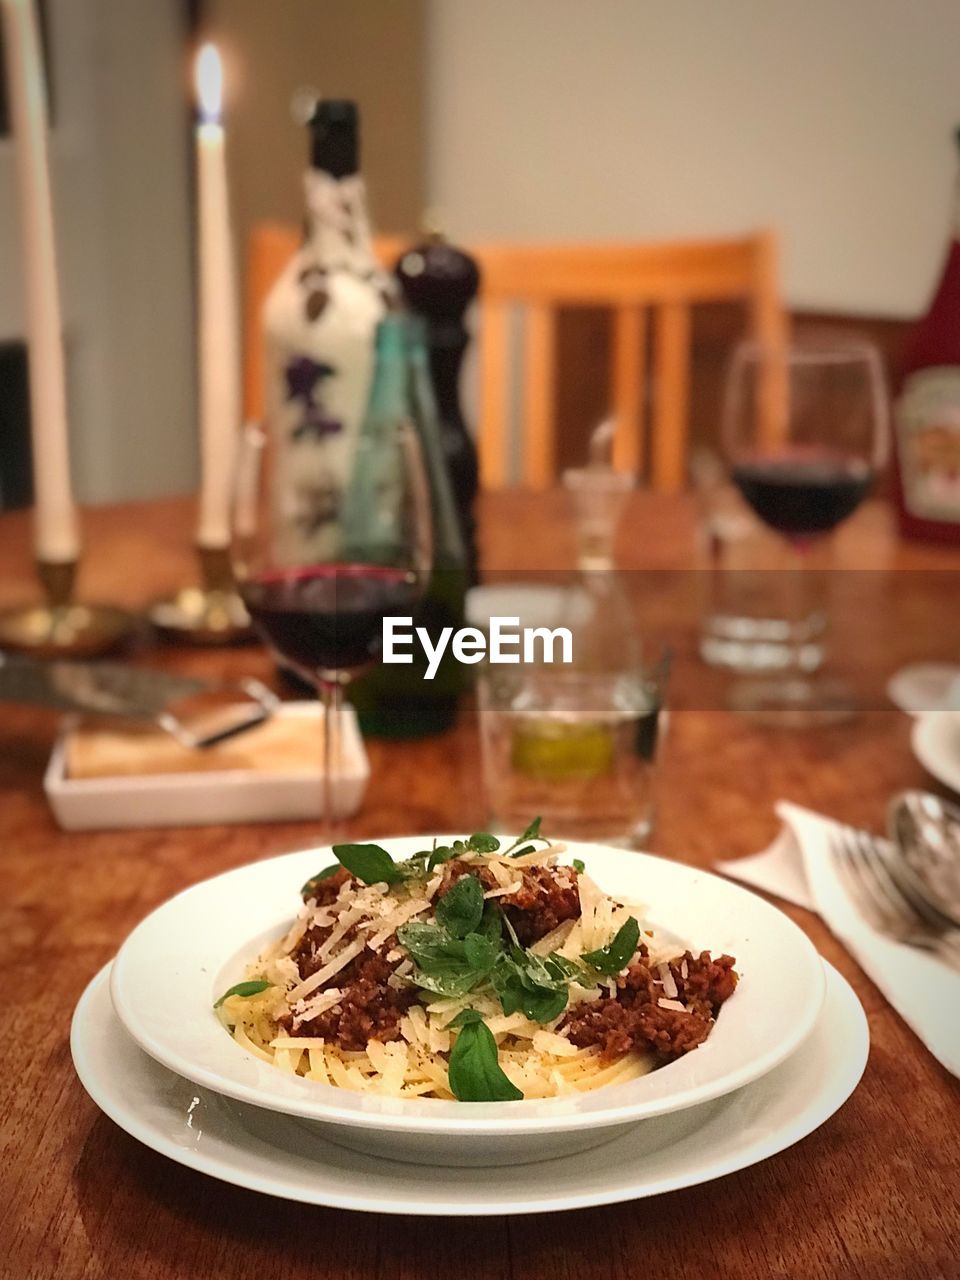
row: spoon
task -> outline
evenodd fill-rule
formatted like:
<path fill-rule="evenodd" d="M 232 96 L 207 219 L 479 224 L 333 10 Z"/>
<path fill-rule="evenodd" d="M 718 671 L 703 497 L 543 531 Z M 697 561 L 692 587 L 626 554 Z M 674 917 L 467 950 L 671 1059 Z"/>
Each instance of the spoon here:
<path fill-rule="evenodd" d="M 960 928 L 960 807 L 935 795 L 919 791 L 906 791 L 895 797 L 888 808 L 888 834 L 902 856 L 899 864 L 902 874 L 907 875 L 914 890 Z"/>

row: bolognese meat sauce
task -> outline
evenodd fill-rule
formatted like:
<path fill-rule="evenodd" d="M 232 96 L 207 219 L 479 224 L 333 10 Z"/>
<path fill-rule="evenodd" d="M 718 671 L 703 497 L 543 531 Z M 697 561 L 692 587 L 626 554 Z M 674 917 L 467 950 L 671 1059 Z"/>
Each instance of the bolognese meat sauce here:
<path fill-rule="evenodd" d="M 572 1043 L 582 1048 L 599 1045 L 603 1059 L 609 1061 L 631 1051 L 654 1051 L 662 1060 L 671 1060 L 699 1046 L 708 1036 L 719 1008 L 733 993 L 738 979 L 733 958 L 725 954 L 714 961 L 707 951 L 695 957 L 689 951 L 667 965 L 650 967 L 645 954 L 616 979 L 617 994 L 575 1006 L 562 1023 Z M 660 969 L 668 969 L 675 1000 L 665 997 L 665 980 Z M 660 1002 L 667 998 L 667 1007 Z"/>
<path fill-rule="evenodd" d="M 565 866 L 551 867 L 526 867 L 519 869 L 521 886 L 511 894 L 500 896 L 497 901 L 513 928 L 521 946 L 529 946 L 543 938 L 564 922 L 579 918 L 581 911 L 576 869 Z M 438 891 L 438 897 L 443 897 L 464 874 L 476 874 L 486 890 L 499 888 L 499 882 L 488 867 L 479 868 L 458 859 L 446 864 L 444 879 Z"/>
<path fill-rule="evenodd" d="M 638 959 L 615 979 L 616 992 L 573 1006 L 558 1028 L 578 1048 L 599 1047 L 603 1061 L 611 1061 L 631 1051 L 654 1052 L 663 1061 L 670 1061 L 697 1047 L 708 1037 L 720 1007 L 733 993 L 738 980 L 730 955 L 713 959 L 707 951 L 695 957 L 690 951 L 665 965 L 651 964 L 646 946 L 641 944 Z M 347 1050 L 363 1050 L 369 1040 L 390 1041 L 400 1037 L 400 1019 L 417 1000 L 416 989 L 390 980 L 403 956 L 393 935 L 379 951 L 364 950 L 344 967 L 335 980 L 343 995 L 337 1003 L 297 1029 L 297 1034 L 325 1039 Z M 577 870 L 566 866 L 527 866 L 517 869 L 522 883 L 511 892 L 495 899 L 522 947 L 530 947 L 567 921 L 578 919 L 581 913 Z M 318 953 L 332 929 L 315 925 L 306 931 L 291 954 L 302 980 L 308 978 L 327 963 Z M 476 875 L 486 891 L 503 887 L 491 869 L 456 858 L 445 865 L 437 897 L 441 898 L 465 875 Z M 332 904 L 351 875 L 344 868 L 305 887 L 306 895 L 322 906 Z"/>

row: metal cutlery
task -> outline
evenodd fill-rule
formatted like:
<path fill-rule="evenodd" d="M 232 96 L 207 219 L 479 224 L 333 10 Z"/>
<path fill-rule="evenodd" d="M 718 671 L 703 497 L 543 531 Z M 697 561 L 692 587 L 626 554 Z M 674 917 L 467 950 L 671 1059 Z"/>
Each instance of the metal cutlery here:
<path fill-rule="evenodd" d="M 882 842 L 865 833 L 847 828 L 830 844 L 833 865 L 852 902 L 868 924 L 878 932 L 898 942 L 932 952 L 946 964 L 960 972 L 960 931 L 952 920 L 919 896 L 897 870 L 897 854 L 892 855 Z"/>
<path fill-rule="evenodd" d="M 202 749 L 239 734 L 265 721 L 280 703 L 276 696 L 257 679 L 215 683 L 119 663 L 45 662 L 0 653 L 0 700 L 45 707 L 62 712 L 75 712 L 158 726 L 186 747 Z"/>
<path fill-rule="evenodd" d="M 916 892 L 960 928 L 960 807 L 933 794 L 920 791 L 906 791 L 895 797 L 888 810 L 888 834 L 900 852 L 903 873 Z"/>

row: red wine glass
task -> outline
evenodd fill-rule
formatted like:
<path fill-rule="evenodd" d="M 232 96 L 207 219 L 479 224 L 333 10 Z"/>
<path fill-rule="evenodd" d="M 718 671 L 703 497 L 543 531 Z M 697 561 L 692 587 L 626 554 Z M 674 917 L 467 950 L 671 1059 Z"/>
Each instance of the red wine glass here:
<path fill-rule="evenodd" d="M 325 831 L 331 837 L 335 826 L 333 786 L 342 737 L 339 711 L 345 685 L 379 660 L 384 616 L 413 615 L 429 580 L 432 554 L 431 515 L 429 488 L 417 434 L 410 422 L 400 418 L 392 422 L 378 421 L 375 437 L 362 432 L 357 442 L 348 481 L 342 489 L 314 487 L 316 476 L 276 455 L 265 432 L 252 426 L 243 433 L 237 461 L 232 558 L 239 591 L 256 628 L 279 662 L 317 689 L 323 706 L 323 811 Z"/>
<path fill-rule="evenodd" d="M 859 337 L 838 335 L 812 336 L 774 346 L 745 341 L 734 352 L 727 378 L 723 410 L 723 443 L 734 483 L 761 521 L 784 537 L 793 549 L 796 569 L 809 568 L 810 552 L 857 509 L 886 461 L 889 440 L 888 401 L 880 358 L 874 346 Z M 854 707 L 850 690 L 836 681 L 809 674 L 811 632 L 827 628 L 823 611 L 810 611 L 803 573 L 793 573 L 797 596 L 792 618 L 785 620 L 788 635 L 787 662 L 778 677 L 743 680 L 731 690 L 731 702 L 740 710 L 800 725 L 846 717 Z"/>

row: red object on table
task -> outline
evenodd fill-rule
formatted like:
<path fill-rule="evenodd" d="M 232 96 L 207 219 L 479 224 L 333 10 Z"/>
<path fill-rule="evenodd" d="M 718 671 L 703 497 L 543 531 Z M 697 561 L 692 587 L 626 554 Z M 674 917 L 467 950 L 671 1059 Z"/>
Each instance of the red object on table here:
<path fill-rule="evenodd" d="M 960 543 L 960 192 L 958 188 L 952 237 L 940 281 L 929 309 L 912 334 L 901 371 L 902 380 L 894 417 L 897 497 L 901 531 L 905 536 Z M 960 128 L 956 139 L 960 146 Z"/>

